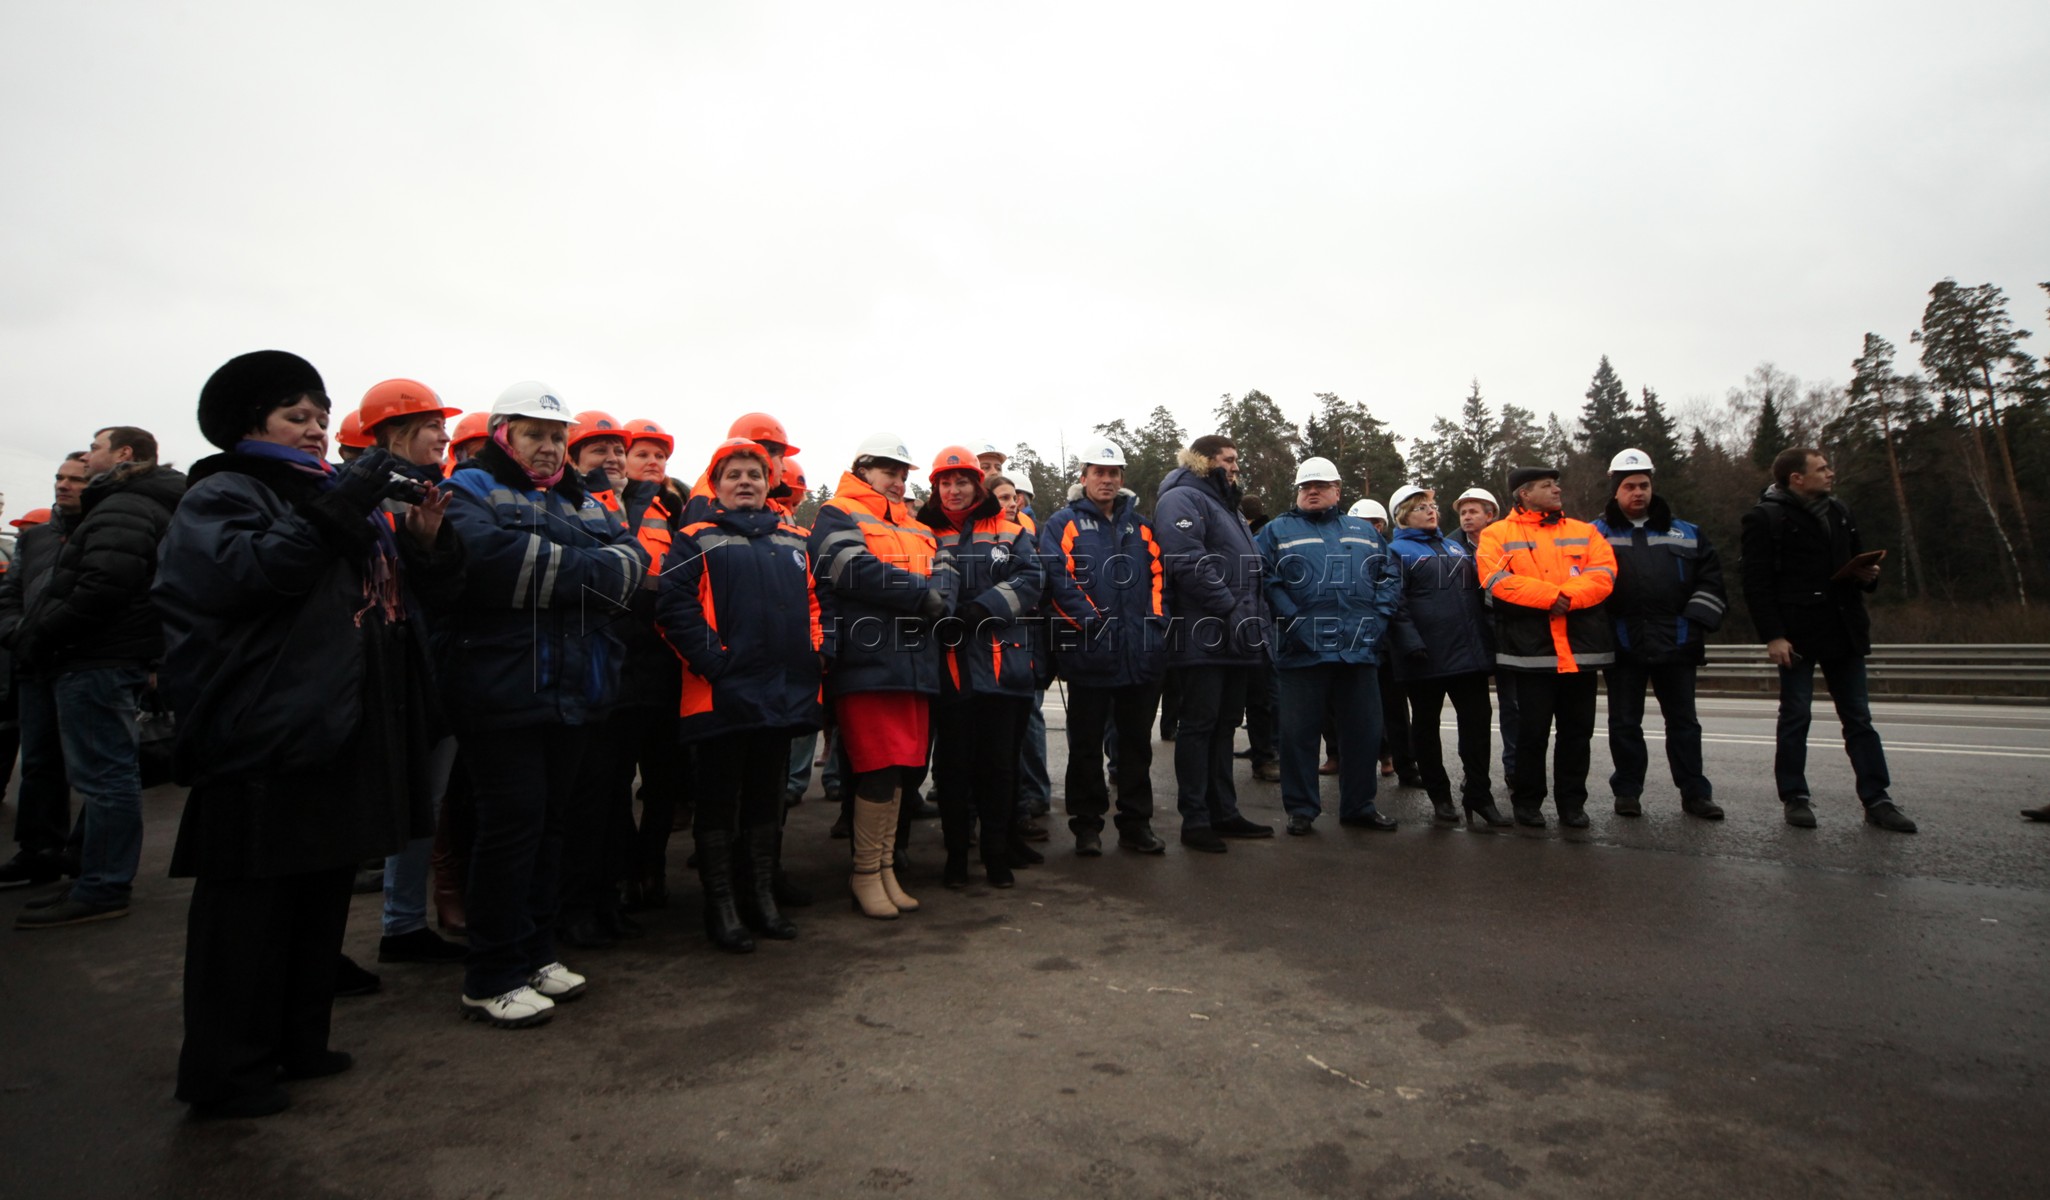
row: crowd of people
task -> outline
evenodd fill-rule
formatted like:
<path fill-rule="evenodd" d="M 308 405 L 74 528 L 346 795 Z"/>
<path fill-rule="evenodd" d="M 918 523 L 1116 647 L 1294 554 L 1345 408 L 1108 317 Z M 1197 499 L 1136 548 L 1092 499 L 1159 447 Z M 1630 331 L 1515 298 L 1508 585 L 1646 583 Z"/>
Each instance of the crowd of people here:
<path fill-rule="evenodd" d="M 1279 782 L 1288 835 L 1314 835 L 1324 776 L 1335 776 L 1340 826 L 1389 833 L 1376 793 L 1388 777 L 1427 793 L 1434 822 L 1503 825 L 1585 827 L 1598 677 L 1606 677 L 1614 812 L 1645 812 L 1645 692 L 1659 701 L 1671 781 L 1685 815 L 1719 821 L 1695 710 L 1696 670 L 1728 599 L 1717 550 L 1656 493 L 1657 464 L 1633 449 L 1611 463 L 1607 510 L 1591 523 L 1564 515 L 1557 469 L 1515 469 L 1505 501 L 1477 487 L 1456 498 L 1451 525 L 1426 486 L 1350 505 L 1331 461 L 1302 461 L 1290 511 L 1249 521 L 1229 436 L 1196 437 L 1148 507 L 1125 485 L 1122 448 L 1095 442 L 1043 519 L 993 443 L 950 444 L 924 459 L 889 431 L 864 439 L 808 529 L 795 522 L 807 485 L 789 433 L 768 413 L 742 415 L 698 475 L 671 475 L 675 440 L 658 422 L 574 408 L 545 383 L 514 383 L 486 413 L 463 414 L 417 380 L 385 380 L 339 417 L 313 365 L 280 350 L 231 359 L 200 390 L 198 426 L 219 452 L 180 474 L 141 428 L 109 426 L 58 466 L 53 507 L 25 526 L 0 587 L 0 633 L 21 742 L 16 856 L 0 867 L 4 886 L 55 885 L 19 912 L 17 929 L 54 929 L 125 916 L 143 841 L 138 712 L 174 714 L 173 777 L 188 787 L 170 872 L 191 879 L 178 1096 L 206 1116 L 263 1116 L 288 1105 L 281 1082 L 343 1071 L 351 1060 L 328 1044 L 333 997 L 377 984 L 341 951 L 352 892 L 382 890 L 379 961 L 460 966 L 459 1013 L 499 1029 L 540 1025 L 590 985 L 563 957 L 638 934 L 637 913 L 668 905 L 671 831 L 687 827 L 707 941 L 736 954 L 800 934 L 790 915 L 815 899 L 782 869 L 785 817 L 806 791 L 820 744 L 854 911 L 881 921 L 921 910 L 900 870 L 926 791 L 938 802 L 945 890 L 971 884 L 971 851 L 991 888 L 1010 889 L 1050 840 L 1044 698 L 1058 679 L 1068 741 L 1062 801 L 1076 856 L 1101 857 L 1107 816 L 1123 852 L 1160 856 L 1152 780 L 1155 721 L 1171 744 L 1179 845 L 1209 855 L 1276 831 L 1241 812 L 1234 779 L 1237 730 L 1246 727 L 1259 779 Z M 1879 577 L 1819 450 L 1793 447 L 1743 528 L 1742 588 L 1782 683 L 1775 781 L 1790 826 L 1817 823 L 1804 763 L 1814 668 L 1826 675 L 1868 823 L 1910 834 L 1916 825 L 1894 802 L 1864 687 L 1865 595 Z M 1446 702 L 1456 715 L 1457 801 L 1439 737 Z M 1494 800 L 1496 731 L 1509 814 Z"/>

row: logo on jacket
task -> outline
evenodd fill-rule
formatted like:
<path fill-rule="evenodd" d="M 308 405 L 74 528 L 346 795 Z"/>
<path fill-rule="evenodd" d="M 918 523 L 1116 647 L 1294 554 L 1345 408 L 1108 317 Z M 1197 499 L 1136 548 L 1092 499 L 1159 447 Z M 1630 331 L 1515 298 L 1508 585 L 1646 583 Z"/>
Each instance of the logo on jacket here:
<path fill-rule="evenodd" d="M 1179 529 L 1186 530 L 1191 529 L 1194 523 L 1191 518 L 1185 517 L 1178 520 L 1173 524 Z"/>
<path fill-rule="evenodd" d="M 1001 544 L 997 544 L 992 547 L 990 555 L 992 562 L 1002 562 L 1007 560 L 1009 556 L 1009 552 L 1007 547 Z"/>
<path fill-rule="evenodd" d="M 790 552 L 793 560 L 797 567 L 801 570 L 805 568 L 805 552 L 793 548 Z"/>

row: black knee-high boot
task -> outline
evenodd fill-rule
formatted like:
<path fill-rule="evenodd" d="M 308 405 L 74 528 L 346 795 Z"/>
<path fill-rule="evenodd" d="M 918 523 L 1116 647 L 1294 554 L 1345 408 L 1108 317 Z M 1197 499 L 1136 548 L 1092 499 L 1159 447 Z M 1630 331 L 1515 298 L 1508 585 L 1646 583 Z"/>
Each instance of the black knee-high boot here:
<path fill-rule="evenodd" d="M 707 830 L 697 833 L 697 867 L 702 885 L 704 925 L 707 938 L 720 949 L 735 953 L 752 952 L 757 945 L 741 921 L 737 910 L 732 873 L 733 834 L 722 830 Z"/>

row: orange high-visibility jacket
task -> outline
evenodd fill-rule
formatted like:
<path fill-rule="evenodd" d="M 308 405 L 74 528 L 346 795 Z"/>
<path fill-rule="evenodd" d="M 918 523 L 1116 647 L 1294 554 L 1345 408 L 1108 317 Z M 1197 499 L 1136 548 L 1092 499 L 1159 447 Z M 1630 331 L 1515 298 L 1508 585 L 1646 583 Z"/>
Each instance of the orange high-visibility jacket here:
<path fill-rule="evenodd" d="M 1586 522 L 1517 507 L 1481 532 L 1476 555 L 1481 584 L 1493 601 L 1499 668 L 1567 673 L 1614 663 L 1614 626 L 1599 609 L 1614 589 L 1616 560 L 1606 538 Z M 1549 611 L 1561 594 L 1569 598 L 1570 610 L 1562 615 Z"/>

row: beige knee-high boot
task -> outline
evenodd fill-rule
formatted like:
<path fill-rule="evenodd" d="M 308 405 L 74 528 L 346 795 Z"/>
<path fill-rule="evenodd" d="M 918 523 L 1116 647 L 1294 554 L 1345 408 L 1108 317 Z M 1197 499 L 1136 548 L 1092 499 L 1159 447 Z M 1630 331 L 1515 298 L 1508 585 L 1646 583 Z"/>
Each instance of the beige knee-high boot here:
<path fill-rule="evenodd" d="M 887 833 L 883 840 L 880 873 L 881 884 L 888 899 L 901 912 L 918 911 L 920 903 L 903 891 L 894 874 L 894 846 L 903 793 L 900 787 L 886 806 L 888 811 Z"/>
<path fill-rule="evenodd" d="M 895 833 L 897 807 L 895 803 L 880 803 L 856 797 L 853 806 L 852 849 L 853 867 L 850 883 L 854 907 L 868 917 L 876 919 L 897 919 L 900 910 L 892 901 L 882 881 L 889 874 L 882 864 Z"/>

